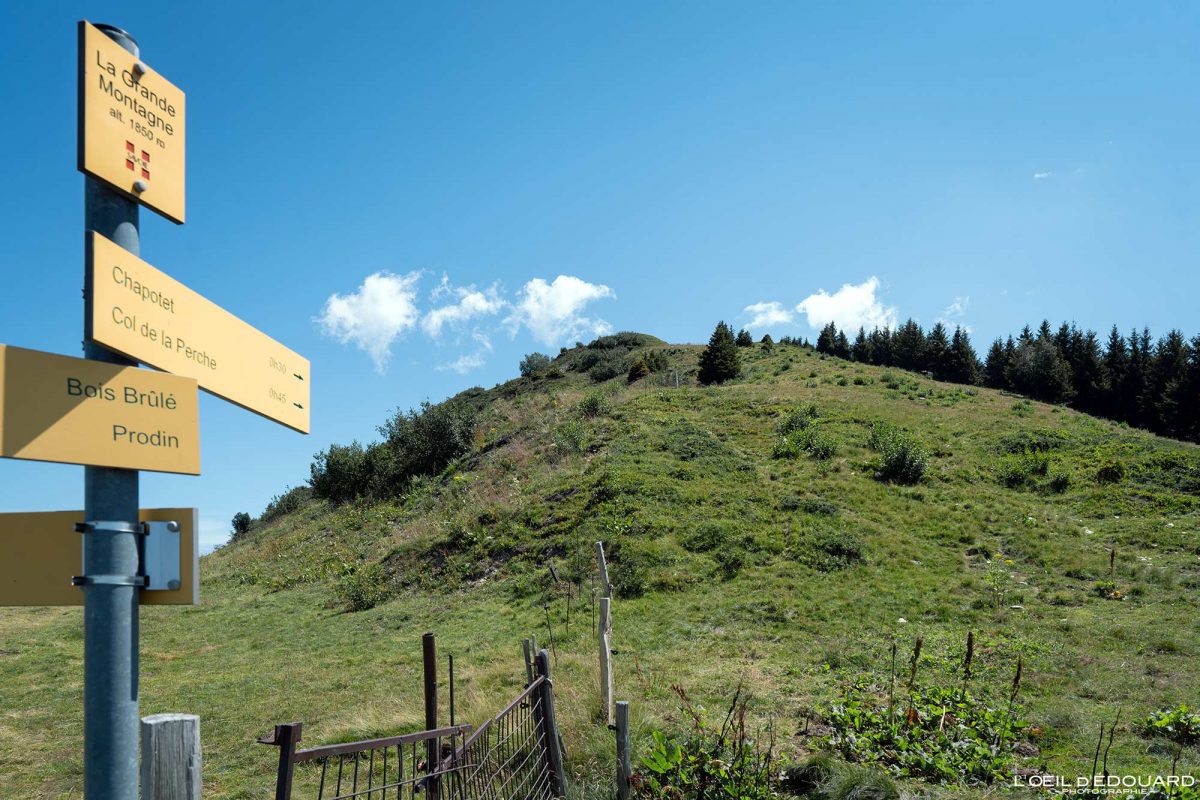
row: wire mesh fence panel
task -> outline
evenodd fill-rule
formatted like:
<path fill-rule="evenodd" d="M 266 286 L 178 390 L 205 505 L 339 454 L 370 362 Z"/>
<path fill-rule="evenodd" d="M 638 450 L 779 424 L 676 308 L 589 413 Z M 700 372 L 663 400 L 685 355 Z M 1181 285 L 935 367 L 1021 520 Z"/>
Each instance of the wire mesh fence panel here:
<path fill-rule="evenodd" d="M 294 752 L 282 758 L 276 796 L 293 800 L 548 800 L 553 794 L 542 705 L 546 682 L 539 676 L 498 715 L 472 733 L 470 726 L 458 726 L 394 737 L 323 746 Z M 430 742 L 435 743 L 436 763 L 430 763 Z"/>

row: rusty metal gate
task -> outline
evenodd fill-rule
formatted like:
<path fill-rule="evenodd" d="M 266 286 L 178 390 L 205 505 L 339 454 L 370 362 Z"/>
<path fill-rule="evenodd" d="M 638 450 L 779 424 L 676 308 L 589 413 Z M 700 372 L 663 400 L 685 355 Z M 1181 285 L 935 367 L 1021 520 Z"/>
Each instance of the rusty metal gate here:
<path fill-rule="evenodd" d="M 527 687 L 498 714 L 474 730 L 466 724 L 392 737 L 299 749 L 302 723 L 277 725 L 273 734 L 258 741 L 280 747 L 275 800 L 508 800 L 546 800 L 566 794 L 560 740 L 554 713 L 548 654 L 543 650 L 537 657 L 537 675 Z"/>

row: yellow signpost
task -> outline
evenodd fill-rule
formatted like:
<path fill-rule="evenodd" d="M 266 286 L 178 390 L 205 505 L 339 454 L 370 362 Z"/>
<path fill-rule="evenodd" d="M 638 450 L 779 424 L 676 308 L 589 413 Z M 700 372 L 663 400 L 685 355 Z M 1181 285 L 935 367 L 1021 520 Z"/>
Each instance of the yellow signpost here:
<path fill-rule="evenodd" d="M 91 337 L 103 346 L 156 368 L 197 379 L 201 388 L 302 433 L 309 433 L 309 361 L 96 232 L 88 233 L 91 324 Z"/>
<path fill-rule="evenodd" d="M 83 511 L 12 513 L 0 514 L 0 551 L 6 555 L 0 562 L 0 606 L 83 606 L 85 593 L 70 580 L 82 572 L 80 534 L 74 531 L 75 525 L 84 521 Z M 139 592 L 139 602 L 144 605 L 198 605 L 198 513 L 196 509 L 142 509 L 139 516 L 142 522 L 178 522 L 180 536 L 179 559 L 179 589 Z"/>
<path fill-rule="evenodd" d="M 0 457 L 199 475 L 200 471 L 197 383 L 193 379 L 129 367 L 0 345 Z"/>
<path fill-rule="evenodd" d="M 178 224 L 185 222 L 185 94 L 91 23 L 79 21 L 78 169 L 103 181 Z"/>

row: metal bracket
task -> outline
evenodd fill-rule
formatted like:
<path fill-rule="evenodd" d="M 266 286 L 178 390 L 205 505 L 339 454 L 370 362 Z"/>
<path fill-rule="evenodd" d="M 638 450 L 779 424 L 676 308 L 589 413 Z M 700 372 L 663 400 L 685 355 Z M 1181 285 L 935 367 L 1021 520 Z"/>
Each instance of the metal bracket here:
<path fill-rule="evenodd" d="M 145 588 L 152 591 L 158 590 L 173 591 L 178 590 L 181 585 L 180 554 L 181 547 L 180 528 L 178 522 L 144 522 L 146 534 L 140 541 L 140 553 L 141 573 L 147 578 Z"/>
<path fill-rule="evenodd" d="M 120 575 L 107 575 L 73 576 L 71 580 L 72 585 L 79 586 L 100 585 L 145 587 L 147 582 L 146 576 L 138 575 L 134 576 Z"/>
<path fill-rule="evenodd" d="M 97 521 L 75 523 L 75 532 L 84 534 L 93 533 L 112 533 L 145 535 L 146 531 L 143 523 L 133 523 L 118 521 Z"/>

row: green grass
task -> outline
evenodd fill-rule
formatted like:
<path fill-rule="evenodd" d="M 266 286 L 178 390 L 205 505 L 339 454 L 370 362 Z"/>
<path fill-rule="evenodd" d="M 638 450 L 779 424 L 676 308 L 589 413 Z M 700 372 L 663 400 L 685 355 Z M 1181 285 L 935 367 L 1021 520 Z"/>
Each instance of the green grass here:
<path fill-rule="evenodd" d="M 624 374 L 602 384 L 567 368 L 580 350 L 559 358 L 563 378 L 513 381 L 495 388 L 472 455 L 396 503 L 329 508 L 315 501 L 202 560 L 202 604 L 196 608 L 143 608 L 142 710 L 194 712 L 202 716 L 206 798 L 260 798 L 270 793 L 274 749 L 253 743 L 277 722 L 303 720 L 306 746 L 415 729 L 421 721 L 420 635 L 435 630 L 443 653 L 455 653 L 460 720 L 479 722 L 503 705 L 521 686 L 520 639 L 531 632 L 548 641 L 543 602 L 550 601 L 558 656 L 556 704 L 579 793 L 608 796 L 613 742 L 596 715 L 597 673 L 589 620 L 593 541 L 608 541 L 615 585 L 614 620 L 618 697 L 631 700 L 637 739 L 688 724 L 669 685 L 682 685 L 696 702 L 719 708 L 740 680 L 754 693 L 758 720 L 773 719 L 783 750 L 802 755 L 810 742 L 793 734 L 860 677 L 885 685 L 893 638 L 903 655 L 922 634 L 921 680 L 955 684 L 967 630 L 977 632 L 972 693 L 994 704 L 1004 698 L 1017 656 L 1024 657 L 1024 719 L 1041 730 L 1035 764 L 1065 775 L 1087 774 L 1100 724 L 1123 712 L 1109 761 L 1120 772 L 1167 773 L 1171 758 L 1139 737 L 1137 723 L 1162 706 L 1197 705 L 1200 682 L 1200 448 L 993 391 L 939 383 L 901 371 L 852 365 L 792 347 L 744 348 L 745 377 L 719 389 L 693 385 L 698 347 L 674 346 L 664 351 L 684 386 L 655 374 L 627 386 Z M 76 609 L 0 609 L 0 753 L 6 797 L 79 797 L 81 777 L 81 613 Z M 903 429 L 929 454 L 926 476 L 914 486 L 880 480 L 881 454 L 866 445 L 876 421 Z M 812 402 L 821 434 L 837 446 L 831 458 L 772 458 L 785 415 Z M 565 594 L 549 585 L 548 563 L 577 585 L 567 634 Z M 984 797 L 989 790 L 940 789 L 909 781 L 907 788 L 946 797 Z M 1121 600 L 1099 596 L 1093 587 L 1112 579 Z M 1179 770 L 1197 770 L 1195 750 L 1185 753 Z M 380 604 L 350 613 L 346 601 Z M 1109 577 L 1109 548 L 1118 553 Z"/>

